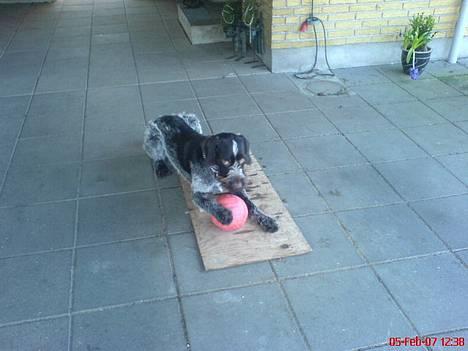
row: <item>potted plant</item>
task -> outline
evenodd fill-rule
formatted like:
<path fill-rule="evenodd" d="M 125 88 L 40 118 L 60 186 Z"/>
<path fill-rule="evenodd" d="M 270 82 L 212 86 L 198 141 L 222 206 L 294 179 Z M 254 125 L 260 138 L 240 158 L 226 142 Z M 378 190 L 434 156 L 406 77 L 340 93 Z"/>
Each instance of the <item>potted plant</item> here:
<path fill-rule="evenodd" d="M 415 15 L 410 21 L 410 24 L 404 34 L 403 44 L 401 58 L 404 73 L 409 74 L 412 79 L 417 79 L 429 62 L 432 50 L 428 45 L 435 35 L 434 29 L 435 19 L 432 15 L 425 16 L 423 13 Z"/>

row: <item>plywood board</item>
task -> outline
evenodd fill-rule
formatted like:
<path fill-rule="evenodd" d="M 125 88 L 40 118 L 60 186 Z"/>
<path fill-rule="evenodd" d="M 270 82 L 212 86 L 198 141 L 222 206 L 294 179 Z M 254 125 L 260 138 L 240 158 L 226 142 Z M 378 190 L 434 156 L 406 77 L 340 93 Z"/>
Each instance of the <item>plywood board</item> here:
<path fill-rule="evenodd" d="M 257 161 L 253 157 L 252 164 L 246 167 L 246 171 L 249 181 L 247 188 L 250 197 L 255 203 L 260 208 L 266 213 L 276 218 L 280 229 L 275 233 L 265 233 L 252 219 L 248 221 L 244 227 L 235 232 L 224 232 L 215 227 L 210 220 L 210 215 L 199 210 L 192 202 L 190 186 L 187 182 L 182 181 L 182 186 L 194 229 L 203 263 L 206 270 L 219 269 L 284 257 L 305 254 L 312 250 L 299 229 Z"/>

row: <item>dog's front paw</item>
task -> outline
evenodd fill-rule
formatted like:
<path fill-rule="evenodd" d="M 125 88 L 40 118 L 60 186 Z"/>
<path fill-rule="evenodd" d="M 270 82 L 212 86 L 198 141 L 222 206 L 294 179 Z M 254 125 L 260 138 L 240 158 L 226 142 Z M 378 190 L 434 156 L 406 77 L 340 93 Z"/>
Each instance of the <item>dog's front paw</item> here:
<path fill-rule="evenodd" d="M 270 233 L 274 233 L 274 232 L 278 231 L 279 227 L 275 219 L 272 218 L 267 216 L 262 216 L 258 217 L 258 223 L 263 230 Z"/>
<path fill-rule="evenodd" d="M 223 208 L 216 211 L 216 213 L 214 215 L 217 220 L 222 224 L 225 225 L 230 225 L 233 219 L 233 216 L 231 211 L 225 208 Z"/>

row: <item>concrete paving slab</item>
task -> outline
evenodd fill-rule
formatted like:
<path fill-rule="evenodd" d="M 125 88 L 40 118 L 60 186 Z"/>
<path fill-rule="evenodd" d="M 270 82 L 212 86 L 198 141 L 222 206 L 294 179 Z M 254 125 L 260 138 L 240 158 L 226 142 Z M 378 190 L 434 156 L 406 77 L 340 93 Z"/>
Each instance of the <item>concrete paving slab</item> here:
<path fill-rule="evenodd" d="M 183 350 L 186 346 L 179 308 L 176 299 L 171 299 L 164 301 L 140 304 L 114 309 L 76 315 L 73 319 L 73 348 L 77 350 L 85 349 L 114 350 L 138 350 L 157 349 L 161 348 L 168 351 Z M 109 328 L 110 324 L 114 327 Z"/>
<path fill-rule="evenodd" d="M 35 348 L 53 350 L 66 349 L 68 346 L 68 317 L 29 323 L 2 328 L 0 330 L 0 342 L 7 350 L 32 350 Z"/>
<path fill-rule="evenodd" d="M 287 349 L 293 351 L 303 351 L 307 349 L 297 327 L 292 318 L 280 289 L 276 284 L 269 284 L 239 289 L 222 291 L 211 294 L 188 297 L 183 299 L 184 310 L 186 315 L 188 331 L 192 346 L 195 350 L 199 348 L 209 351 L 218 350 L 221 344 L 226 351 L 233 351 L 241 349 L 265 349 L 273 351 L 281 351 Z M 233 328 L 234 323 L 238 328 Z M 270 307 L 274 305 L 274 310 Z"/>
<path fill-rule="evenodd" d="M 465 278 L 466 272 L 463 266 L 450 253 L 436 256 L 425 257 L 414 260 L 402 261 L 376 266 L 376 270 L 392 294 L 412 320 L 417 328 L 424 334 L 464 327 L 466 320 L 466 313 L 465 294 L 468 283 Z M 436 312 L 439 318 L 433 318 Z"/>
<path fill-rule="evenodd" d="M 89 161 L 83 164 L 82 175 L 80 190 L 80 195 L 85 196 L 142 190 L 150 189 L 155 187 L 152 167 L 146 156 L 140 156 L 125 158 L 117 158 L 106 160 Z"/>
<path fill-rule="evenodd" d="M 13 207 L 0 209 L 0 257 L 5 257 L 42 251 L 53 250 L 72 247 L 74 242 L 75 223 L 76 201 L 67 201 L 67 202 L 21 207 Z"/>
<path fill-rule="evenodd" d="M 466 205 L 468 198 L 467 194 L 443 199 L 437 199 L 419 202 L 412 204 L 412 206 L 438 235 L 452 248 L 464 248 L 468 247 L 468 241 L 465 234 L 468 227 L 468 220 L 466 214 L 468 213 L 468 209 Z"/>
<path fill-rule="evenodd" d="M 267 114 L 268 119 L 275 129 L 283 139 L 306 137 L 318 136 L 322 135 L 335 134 L 339 133 L 332 123 L 328 121 L 326 117 L 319 111 L 315 109 L 310 109 L 310 110 L 291 112 L 287 112 L 271 114 Z"/>
<path fill-rule="evenodd" d="M 118 195 L 95 198 L 84 199 L 80 200 L 78 229 L 77 240 L 77 245 L 97 244 L 95 243 L 109 242 L 162 234 L 162 218 L 158 203 L 159 202 L 156 191 L 147 191 L 122 195 Z"/>
<path fill-rule="evenodd" d="M 268 262 L 258 263 L 225 269 L 219 270 L 206 271 L 200 258 L 200 255 L 194 235 L 191 233 L 188 234 L 178 235 L 171 236 L 169 239 L 174 258 L 175 269 L 182 294 L 187 294 L 212 290 L 229 288 L 274 280 L 274 275 Z"/>
<path fill-rule="evenodd" d="M 382 174 L 403 197 L 408 200 L 418 200 L 466 193 L 466 186 L 449 173 L 446 169 L 439 165 L 435 160 L 428 158 L 409 160 L 378 164 L 376 167 Z"/>
<path fill-rule="evenodd" d="M 296 171 L 298 172 L 279 174 L 270 176 L 269 178 L 274 188 L 278 193 L 286 207 L 290 211 L 293 216 L 300 216 L 310 214 L 314 214 L 326 212 L 328 208 L 324 200 L 321 198 L 311 182 L 303 171 Z"/>
<path fill-rule="evenodd" d="M 328 136 L 321 136 L 309 138 L 296 139 L 287 141 L 288 146 L 297 159 L 305 169 L 310 171 L 319 170 L 356 164 L 363 164 L 367 162 L 363 156 L 341 135 L 330 135 Z"/>
<path fill-rule="evenodd" d="M 70 250 L 65 251 L 5 259 L 0 266 L 0 275 L 9 283 L 4 285 L 0 299 L 2 310 L 0 317 L 0 322 L 3 323 L 32 319 L 50 315 L 67 313 L 68 309 L 68 304 L 70 284 L 71 254 Z"/>
<path fill-rule="evenodd" d="M 272 264 L 279 277 L 291 277 L 315 273 L 328 270 L 341 269 L 354 266 L 358 266 L 364 263 L 363 259 L 359 256 L 351 241 L 346 236 L 338 221 L 333 215 L 327 214 L 297 218 L 296 221 L 303 233 L 305 238 L 314 249 L 313 254 L 285 258 L 273 261 Z"/>
<path fill-rule="evenodd" d="M 328 203 L 332 210 L 344 210 L 398 203 L 402 201 L 395 192 L 375 170 L 375 169 L 367 165 L 340 167 L 327 170 L 307 172 L 312 181 L 317 187 L 319 191 Z"/>
<path fill-rule="evenodd" d="M 106 305 L 112 305 L 147 299 L 169 297 L 174 297 L 176 293 L 172 271 L 170 265 L 167 244 L 163 238 L 148 239 L 125 242 L 78 249 L 76 254 L 75 283 L 75 290 L 73 304 L 74 311 Z"/>
<path fill-rule="evenodd" d="M 382 286 L 369 268 L 351 270 L 320 275 L 299 279 L 285 281 L 285 289 L 291 301 L 292 306 L 311 346 L 320 350 L 352 349 L 388 341 L 389 335 L 412 335 L 414 332 Z M 367 333 L 361 333 L 364 328 Z M 367 313 L 361 313 L 364 309 Z"/>
<path fill-rule="evenodd" d="M 446 250 L 445 245 L 437 237 L 411 209 L 404 205 L 397 205 L 393 206 L 389 206 L 342 212 L 337 214 L 343 224 L 358 246 L 370 261 L 380 261 L 437 252 Z"/>

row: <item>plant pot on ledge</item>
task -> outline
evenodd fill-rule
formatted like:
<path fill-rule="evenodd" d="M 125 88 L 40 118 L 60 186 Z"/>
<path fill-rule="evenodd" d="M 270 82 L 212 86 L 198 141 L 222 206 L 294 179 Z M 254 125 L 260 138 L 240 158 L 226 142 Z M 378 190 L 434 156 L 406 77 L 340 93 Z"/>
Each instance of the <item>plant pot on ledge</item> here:
<path fill-rule="evenodd" d="M 431 47 L 427 47 L 427 49 L 422 51 L 415 51 L 414 60 L 415 60 L 414 67 L 418 68 L 420 75 L 424 70 L 429 63 L 432 51 Z M 412 58 L 408 64 L 407 62 L 408 50 L 402 49 L 401 59 L 402 67 L 403 65 L 403 70 L 405 74 L 410 74 L 410 69 L 413 68 L 413 60 Z"/>

